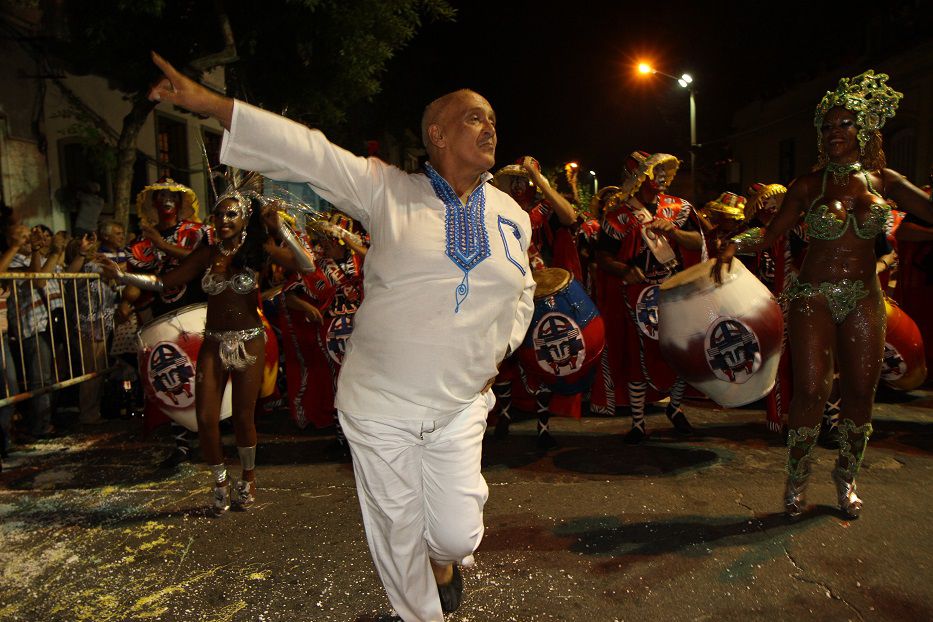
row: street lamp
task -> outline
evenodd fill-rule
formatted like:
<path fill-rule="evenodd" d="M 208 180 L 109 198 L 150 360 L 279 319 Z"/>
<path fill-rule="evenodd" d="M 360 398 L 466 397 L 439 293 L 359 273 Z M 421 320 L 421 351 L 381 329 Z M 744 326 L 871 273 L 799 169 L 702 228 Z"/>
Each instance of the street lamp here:
<path fill-rule="evenodd" d="M 695 178 L 695 163 L 697 143 L 696 128 L 696 115 L 695 92 L 694 81 L 691 75 L 684 73 L 680 78 L 658 70 L 646 63 L 642 62 L 637 67 L 638 72 L 644 75 L 653 74 L 658 74 L 675 81 L 683 88 L 687 90 L 689 94 L 690 134 L 690 166 L 692 191 L 694 195 L 696 187 Z"/>
<path fill-rule="evenodd" d="M 597 176 L 595 171 L 591 170 L 590 169 L 589 173 L 593 178 L 593 193 L 594 195 L 598 193 L 598 189 L 599 189 Z"/>

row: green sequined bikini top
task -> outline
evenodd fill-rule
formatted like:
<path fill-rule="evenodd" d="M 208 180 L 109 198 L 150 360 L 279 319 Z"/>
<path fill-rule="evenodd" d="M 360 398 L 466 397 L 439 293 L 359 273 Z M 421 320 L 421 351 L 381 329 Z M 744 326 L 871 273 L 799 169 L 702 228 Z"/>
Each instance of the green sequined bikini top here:
<path fill-rule="evenodd" d="M 848 213 L 844 221 L 829 211 L 829 207 L 825 204 L 814 207 L 825 195 L 826 182 L 829 171 L 828 167 L 823 174 L 821 194 L 812 203 L 805 216 L 804 221 L 807 227 L 809 237 L 818 240 L 835 240 L 841 237 L 846 231 L 850 223 L 856 236 L 864 240 L 873 239 L 883 231 L 890 214 L 890 206 L 885 203 L 873 202 L 869 209 L 869 215 L 860 226 L 852 212 Z M 876 196 L 882 198 L 880 194 L 874 189 L 866 172 L 862 171 L 869 191 Z"/>

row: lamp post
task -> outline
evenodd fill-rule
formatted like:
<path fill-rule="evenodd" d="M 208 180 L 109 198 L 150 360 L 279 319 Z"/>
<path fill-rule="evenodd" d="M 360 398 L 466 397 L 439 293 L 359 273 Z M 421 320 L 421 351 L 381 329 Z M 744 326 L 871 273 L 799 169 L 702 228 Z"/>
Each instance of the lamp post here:
<path fill-rule="evenodd" d="M 593 195 L 597 194 L 599 189 L 597 176 L 595 171 L 591 170 L 590 169 L 589 173 L 593 178 Z"/>
<path fill-rule="evenodd" d="M 675 81 L 683 88 L 687 90 L 689 95 L 690 143 L 690 161 L 691 185 L 692 199 L 696 200 L 695 162 L 696 156 L 697 139 L 696 132 L 696 115 L 695 92 L 694 81 L 691 75 L 684 73 L 680 78 L 658 70 L 646 63 L 640 63 L 637 68 L 639 73 L 646 75 L 651 74 L 655 74 L 660 75 Z"/>

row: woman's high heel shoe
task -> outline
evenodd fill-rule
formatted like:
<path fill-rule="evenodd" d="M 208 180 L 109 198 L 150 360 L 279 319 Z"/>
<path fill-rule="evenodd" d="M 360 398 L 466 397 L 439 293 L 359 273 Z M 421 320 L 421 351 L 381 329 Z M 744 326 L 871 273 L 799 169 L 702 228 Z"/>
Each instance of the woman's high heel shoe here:
<path fill-rule="evenodd" d="M 804 495 L 806 484 L 806 478 L 802 481 L 795 481 L 793 477 L 788 477 L 786 481 L 784 496 L 784 505 L 785 513 L 789 518 L 794 519 L 798 518 L 803 513 L 805 505 L 804 499 Z"/>
<path fill-rule="evenodd" d="M 849 480 L 845 469 L 838 466 L 832 470 L 832 479 L 835 485 L 840 510 L 850 519 L 855 519 L 859 517 L 863 506 L 862 500 L 856 495 L 856 485 L 854 480 Z"/>
<path fill-rule="evenodd" d="M 213 503 L 212 507 L 215 514 L 219 515 L 230 509 L 230 495 L 229 484 L 225 482 L 226 483 L 220 485 L 216 484 L 213 488 Z"/>
<path fill-rule="evenodd" d="M 236 506 L 240 509 L 246 509 L 255 503 L 255 492 L 256 488 L 255 481 L 240 480 L 236 482 Z"/>

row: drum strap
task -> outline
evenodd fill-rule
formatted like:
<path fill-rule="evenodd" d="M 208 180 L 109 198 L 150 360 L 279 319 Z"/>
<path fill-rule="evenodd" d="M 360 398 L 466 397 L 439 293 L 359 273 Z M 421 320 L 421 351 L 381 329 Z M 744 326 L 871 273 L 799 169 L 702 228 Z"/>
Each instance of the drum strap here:
<path fill-rule="evenodd" d="M 640 223 L 641 235 L 646 245 L 657 261 L 672 271 L 678 263 L 675 253 L 665 237 L 645 228 L 645 226 L 654 220 L 655 216 L 635 197 L 630 197 L 625 203 L 635 219 Z"/>

